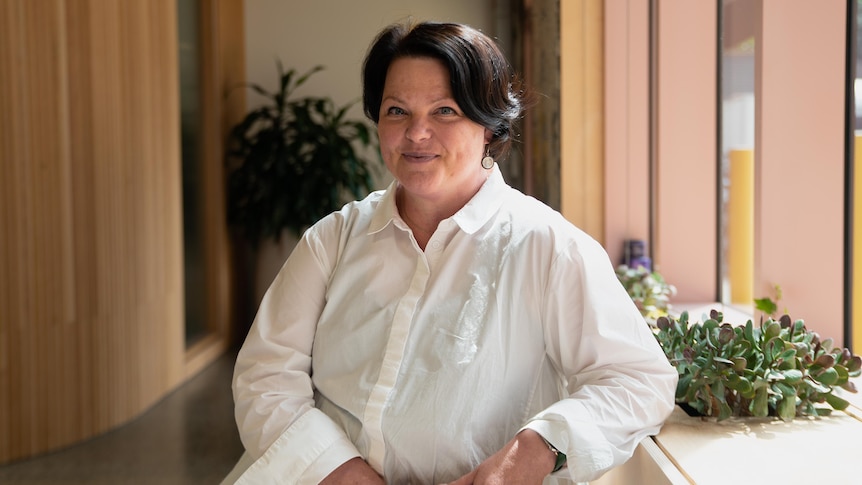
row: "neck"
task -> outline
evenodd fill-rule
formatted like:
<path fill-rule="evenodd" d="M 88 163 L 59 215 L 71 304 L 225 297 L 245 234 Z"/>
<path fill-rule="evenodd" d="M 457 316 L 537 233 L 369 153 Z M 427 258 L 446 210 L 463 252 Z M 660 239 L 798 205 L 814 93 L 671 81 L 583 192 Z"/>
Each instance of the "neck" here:
<path fill-rule="evenodd" d="M 443 209 L 438 205 L 433 203 L 411 198 L 404 192 L 403 188 L 399 188 L 396 197 L 396 204 L 401 217 L 411 230 L 418 244 L 423 250 L 441 221 L 453 215 L 458 210 Z"/>

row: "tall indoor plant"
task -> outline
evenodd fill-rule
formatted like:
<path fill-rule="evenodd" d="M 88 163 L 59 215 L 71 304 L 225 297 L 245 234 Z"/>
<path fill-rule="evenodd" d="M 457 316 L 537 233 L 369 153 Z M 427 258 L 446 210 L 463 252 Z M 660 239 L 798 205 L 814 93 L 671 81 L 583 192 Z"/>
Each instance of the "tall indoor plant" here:
<path fill-rule="evenodd" d="M 279 85 L 273 93 L 254 83 L 248 86 L 266 99 L 266 103 L 250 111 L 230 132 L 228 143 L 228 221 L 256 246 L 264 239 L 279 239 L 286 229 L 298 236 L 302 231 L 325 215 L 341 207 L 347 198 L 361 198 L 372 190 L 372 168 L 375 162 L 364 154 L 372 145 L 371 131 L 363 122 L 346 118 L 351 104 L 338 108 L 329 97 L 291 97 L 295 90 L 323 67 L 318 66 L 299 76 L 294 69 L 285 71 L 281 63 L 277 62 Z"/>
<path fill-rule="evenodd" d="M 265 103 L 251 110 L 229 133 L 227 152 L 227 218 L 229 223 L 256 251 L 253 289 L 255 306 L 303 231 L 325 215 L 340 208 L 346 200 L 362 198 L 373 189 L 373 172 L 379 160 L 368 153 L 379 153 L 372 139 L 373 133 L 364 122 L 347 118 L 352 103 L 338 108 L 330 97 L 294 97 L 295 90 L 323 68 L 318 66 L 300 75 L 293 69 L 287 70 L 277 61 L 278 86 L 273 92 L 254 83 L 247 86 L 264 97 Z"/>

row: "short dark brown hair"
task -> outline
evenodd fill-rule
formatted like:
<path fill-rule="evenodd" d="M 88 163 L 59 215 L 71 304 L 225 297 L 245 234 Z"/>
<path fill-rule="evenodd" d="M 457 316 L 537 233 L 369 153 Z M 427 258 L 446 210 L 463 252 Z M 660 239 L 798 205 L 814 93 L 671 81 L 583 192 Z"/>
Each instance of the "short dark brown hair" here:
<path fill-rule="evenodd" d="M 453 23 L 423 22 L 416 24 L 393 24 L 381 31 L 372 44 L 364 61 L 362 76 L 363 82 L 363 105 L 366 116 L 376 124 L 379 120 L 383 91 L 389 66 L 396 59 L 404 57 L 426 57 L 440 60 L 449 69 L 451 89 L 455 101 L 469 119 L 481 125 L 493 133 L 489 148 L 491 155 L 497 158 L 505 156 L 510 148 L 515 129 L 515 124 L 522 112 L 523 93 L 520 83 L 502 52 L 493 40 L 478 30 L 466 25 Z"/>

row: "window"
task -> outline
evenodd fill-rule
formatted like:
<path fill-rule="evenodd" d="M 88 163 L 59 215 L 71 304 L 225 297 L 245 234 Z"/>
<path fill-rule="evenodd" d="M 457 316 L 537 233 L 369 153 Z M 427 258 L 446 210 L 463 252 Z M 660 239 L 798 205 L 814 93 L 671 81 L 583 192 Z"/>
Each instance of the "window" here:
<path fill-rule="evenodd" d="M 678 0 L 651 0 L 645 9 L 642 2 L 607 2 L 605 9 L 606 34 L 606 81 L 606 106 L 612 106 L 605 129 L 606 173 L 632 163 L 647 163 L 649 180 L 627 179 L 627 194 L 633 181 L 645 185 L 648 196 L 639 207 L 649 206 L 650 240 L 654 265 L 679 290 L 675 304 L 710 304 L 717 301 L 750 305 L 749 299 L 769 295 L 774 285 L 782 286 L 781 308 L 839 344 L 845 339 L 845 270 L 848 259 L 845 255 L 845 110 L 847 5 L 843 2 L 721 0 L 717 2 L 690 2 Z M 624 233 L 629 220 L 642 216 L 632 203 L 607 207 L 607 234 Z M 640 73 L 643 61 L 649 63 L 648 90 L 619 81 L 628 72 Z M 742 177 L 733 173 L 734 160 L 748 158 L 750 167 Z M 612 197 L 624 189 L 616 178 L 607 178 L 605 190 Z M 640 113 L 646 103 L 649 115 L 635 118 L 624 113 Z M 645 53 L 629 39 L 649 42 Z M 745 255 L 741 277 L 734 258 Z M 642 133 L 648 133 L 648 147 L 639 141 Z M 733 195 L 745 187 L 748 198 Z"/>
<path fill-rule="evenodd" d="M 754 272 L 754 154 L 755 132 L 755 58 L 756 43 L 754 29 L 759 12 L 755 2 L 740 2 L 732 0 L 722 0 L 719 16 L 720 80 L 720 150 L 718 175 L 719 193 L 718 233 L 719 299 L 722 303 L 740 306 L 750 311 L 755 296 L 753 292 Z"/>

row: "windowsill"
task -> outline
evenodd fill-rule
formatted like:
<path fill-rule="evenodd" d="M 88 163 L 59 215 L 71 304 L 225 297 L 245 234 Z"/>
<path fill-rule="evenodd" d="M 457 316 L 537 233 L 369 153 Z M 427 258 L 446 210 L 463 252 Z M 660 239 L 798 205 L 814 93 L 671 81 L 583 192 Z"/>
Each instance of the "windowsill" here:
<path fill-rule="evenodd" d="M 850 477 L 858 477 L 860 472 L 855 448 L 846 446 L 811 446 L 812 443 L 852 443 L 862 432 L 862 395 L 840 392 L 852 404 L 844 411 L 836 411 L 830 416 L 818 418 L 802 417 L 786 423 L 777 418 L 732 418 L 721 422 L 689 416 L 678 406 L 657 435 L 644 440 L 638 447 L 632 459 L 621 466 L 610 471 L 590 485 L 625 485 L 638 484 L 661 485 L 702 485 L 732 483 L 846 483 Z M 769 466 L 786 462 L 789 450 L 806 450 L 805 462 L 820 464 L 815 467 Z M 716 467 L 717 457 L 757 457 L 756 460 L 736 460 L 733 467 Z M 855 378 L 856 387 L 862 387 L 862 380 Z"/>

